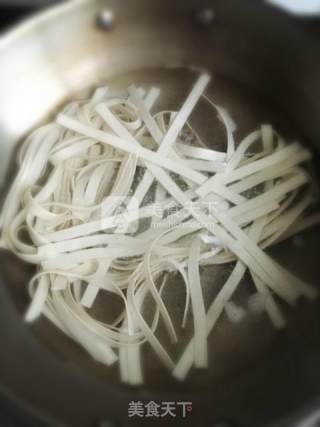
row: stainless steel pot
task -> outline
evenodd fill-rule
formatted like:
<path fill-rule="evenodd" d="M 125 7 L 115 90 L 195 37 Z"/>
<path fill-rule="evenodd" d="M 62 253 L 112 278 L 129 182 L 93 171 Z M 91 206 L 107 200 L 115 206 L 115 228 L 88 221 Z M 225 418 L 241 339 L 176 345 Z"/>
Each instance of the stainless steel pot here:
<path fill-rule="evenodd" d="M 177 106 L 186 94 L 197 70 L 206 69 L 214 73 L 214 82 L 209 89 L 210 95 L 229 108 L 239 125 L 238 138 L 263 121 L 271 121 L 287 136 L 299 136 L 316 148 L 320 139 L 320 97 L 320 56 L 316 48 L 295 21 L 261 3 L 244 0 L 186 0 L 182 1 L 114 0 L 82 0 L 72 1 L 44 12 L 12 30 L 0 40 L 0 178 L 4 191 L 14 171 L 14 154 L 19 141 L 32 129 L 54 115 L 57 108 L 69 98 L 83 96 L 95 86 L 107 83 L 119 87 L 133 82 L 145 85 L 157 84 L 164 88 L 164 105 Z M 265 319 L 252 316 L 241 326 L 233 328 L 223 321 L 212 340 L 213 368 L 207 373 L 193 374 L 185 384 L 176 383 L 147 356 L 146 365 L 151 381 L 137 390 L 116 383 L 117 374 L 93 363 L 80 349 L 58 333 L 44 319 L 31 329 L 22 323 L 20 315 L 27 303 L 26 282 L 32 270 L 9 255 L 1 252 L 0 321 L 0 394 L 13 397 L 23 413 L 25 425 L 48 423 L 76 426 L 128 425 L 128 403 L 132 400 L 193 401 L 193 414 L 187 419 L 174 419 L 176 424 L 258 427 L 278 422 L 307 404 L 312 406 L 320 391 L 320 327 L 319 304 L 308 305 L 304 302 L 288 315 L 291 320 L 286 331 L 275 333 Z M 318 279 L 318 230 L 303 236 L 299 244 L 290 242 L 276 247 L 272 254 L 297 273 L 316 283 Z M 195 119 L 204 131 L 208 126 L 207 113 L 202 109 Z M 151 425 L 150 420 L 141 419 L 138 425 Z M 295 423 L 291 417 L 288 426 Z"/>

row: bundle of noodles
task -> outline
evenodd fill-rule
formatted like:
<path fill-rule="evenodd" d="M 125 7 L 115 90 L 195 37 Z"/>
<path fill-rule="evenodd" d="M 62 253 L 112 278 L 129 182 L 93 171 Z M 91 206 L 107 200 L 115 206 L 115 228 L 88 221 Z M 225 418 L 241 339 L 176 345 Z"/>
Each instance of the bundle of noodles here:
<path fill-rule="evenodd" d="M 1 217 L 2 245 L 24 260 L 37 265 L 37 272 L 28 285 L 32 301 L 26 315 L 26 321 L 33 321 L 43 314 L 65 333 L 82 346 L 95 359 L 109 366 L 119 360 L 121 379 L 135 385 L 143 381 L 140 353 L 142 344 L 147 341 L 164 364 L 180 379 L 184 379 L 192 366 L 204 368 L 208 363 L 207 337 L 225 309 L 232 320 L 240 319 L 243 313 L 231 299 L 246 271 L 250 271 L 261 304 L 276 328 L 285 326 L 285 320 L 277 301 L 281 299 L 292 306 L 301 295 L 311 299 L 316 298 L 316 290 L 286 270 L 265 253 L 264 249 L 318 222 L 319 216 L 306 217 L 305 213 L 313 202 L 312 183 L 303 165 L 311 159 L 311 153 L 297 142 L 288 144 L 268 125 L 263 125 L 236 145 L 234 135 L 236 126 L 226 110 L 212 102 L 204 93 L 210 78 L 204 73 L 198 79 L 180 111 L 151 112 L 161 92 L 155 87 L 147 91 L 132 86 L 122 93 L 113 93 L 107 88 L 99 88 L 91 99 L 68 104 L 54 122 L 35 131 L 25 142 L 20 152 L 18 173 L 5 202 Z M 162 294 L 172 272 L 181 274 L 186 293 L 183 326 L 188 316 L 192 317 L 194 335 L 178 361 L 174 361 L 157 334 L 159 319 L 163 321 L 169 336 L 174 343 L 180 341 Z M 225 152 L 209 149 L 187 121 L 201 96 L 212 108 L 212 115 L 217 115 L 225 127 L 227 143 Z M 201 276 L 203 266 L 235 262 L 232 272 L 206 311 Z M 89 309 L 104 291 L 114 293 L 122 299 L 124 309 L 112 323 L 96 320 Z M 145 319 L 142 308 L 147 296 L 151 296 L 156 308 L 151 324 Z"/>

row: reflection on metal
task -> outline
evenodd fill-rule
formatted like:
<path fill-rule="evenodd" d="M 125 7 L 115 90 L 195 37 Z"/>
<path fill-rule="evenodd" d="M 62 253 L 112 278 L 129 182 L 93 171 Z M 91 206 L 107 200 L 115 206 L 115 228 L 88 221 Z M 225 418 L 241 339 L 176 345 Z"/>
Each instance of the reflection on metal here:
<path fill-rule="evenodd" d="M 291 13 L 299 15 L 320 15 L 320 0 L 266 0 L 270 3 L 281 8 Z"/>

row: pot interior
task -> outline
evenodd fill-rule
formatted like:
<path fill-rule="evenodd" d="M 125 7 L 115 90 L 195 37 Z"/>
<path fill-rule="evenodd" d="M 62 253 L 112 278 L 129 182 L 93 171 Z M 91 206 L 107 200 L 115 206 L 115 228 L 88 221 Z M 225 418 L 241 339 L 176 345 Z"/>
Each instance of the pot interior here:
<path fill-rule="evenodd" d="M 105 85 L 122 88 L 134 84 L 147 88 L 158 86 L 162 91 L 156 109 L 178 109 L 190 89 L 199 71 L 205 69 L 212 73 L 213 80 L 208 90 L 209 97 L 227 109 L 237 124 L 236 141 L 240 142 L 243 137 L 263 123 L 270 123 L 289 140 L 296 138 L 304 140 L 304 134 L 288 113 L 264 93 L 259 70 L 249 69 L 250 62 L 240 64 L 239 57 L 232 56 L 233 48 L 227 44 L 233 39 L 229 34 L 229 24 L 223 25 L 218 15 L 214 25 L 201 27 L 194 20 L 195 3 L 189 1 L 184 9 L 179 2 L 169 10 L 167 1 L 149 6 L 142 0 L 138 10 L 122 7 L 114 0 L 107 4 L 114 13 L 114 27 L 108 32 L 97 25 L 97 17 L 106 3 L 102 1 L 84 2 L 81 7 L 65 6 L 36 19 L 7 38 L 0 48 L 0 90 L 2 97 L 0 112 L 1 159 L 0 164 L 4 195 L 15 171 L 15 156 L 20 142 L 33 128 L 54 118 L 60 107 L 69 100 L 90 95 L 94 87 Z M 320 353 L 320 300 L 313 302 L 302 301 L 293 309 L 284 306 L 289 326 L 282 331 L 275 331 L 265 313 L 247 312 L 246 317 L 238 324 L 233 324 L 223 315 L 210 336 L 210 369 L 206 371 L 192 371 L 184 384 L 176 382 L 155 357 L 151 349 L 145 344 L 143 359 L 146 382 L 142 389 L 180 391 L 211 390 L 218 400 L 220 391 L 228 384 L 239 381 L 244 383 L 252 381 L 250 373 L 260 371 L 268 365 L 266 372 L 273 372 L 285 381 L 288 375 L 277 361 L 286 359 L 289 354 L 297 364 L 301 378 L 308 379 L 300 386 L 300 394 L 305 395 L 318 387 L 320 376 L 303 360 L 316 360 Z M 119 383 L 118 368 L 107 368 L 91 359 L 81 348 L 64 336 L 45 319 L 41 319 L 27 329 L 33 333 L 39 343 L 51 352 L 63 364 L 76 365 L 92 376 L 108 384 Z M 284 266 L 308 282 L 318 285 L 319 243 L 320 229 L 315 228 L 277 245 L 270 250 L 270 254 Z M 24 313 L 29 302 L 27 284 L 34 269 L 2 250 L 0 261 L 0 273 L 20 315 Z M 223 148 L 225 141 L 221 125 L 214 111 L 202 100 L 193 113 L 191 121 L 209 146 L 216 149 Z M 234 265 L 226 265 L 207 268 L 203 275 L 205 294 L 210 303 Z M 183 286 L 173 276 L 165 296 L 176 326 L 181 324 L 184 301 Z M 118 301 L 109 295 L 102 295 L 93 309 L 100 315 L 113 316 L 118 308 Z M 246 309 L 247 299 L 254 287 L 247 275 L 234 298 Z M 185 331 L 178 330 L 182 337 L 181 345 L 171 351 L 178 357 L 192 332 L 190 321 Z M 271 387 L 262 373 L 257 381 Z M 217 10 L 223 12 L 222 2 L 218 2 Z M 235 389 L 240 392 L 244 385 Z M 242 45 L 238 39 L 235 44 Z"/>

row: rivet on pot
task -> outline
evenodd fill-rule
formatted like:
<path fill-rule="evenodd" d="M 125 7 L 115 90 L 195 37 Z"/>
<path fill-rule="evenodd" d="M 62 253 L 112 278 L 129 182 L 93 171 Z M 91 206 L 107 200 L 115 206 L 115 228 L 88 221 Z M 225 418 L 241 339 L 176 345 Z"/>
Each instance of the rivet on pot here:
<path fill-rule="evenodd" d="M 196 12 L 195 17 L 195 19 L 196 23 L 202 26 L 208 26 L 214 21 L 215 17 L 215 13 L 213 9 L 211 8 L 205 8 Z"/>
<path fill-rule="evenodd" d="M 104 30 L 108 30 L 108 31 L 112 29 L 114 24 L 114 16 L 113 12 L 109 9 L 103 9 L 99 14 L 97 18 L 97 23 L 100 28 Z"/>

